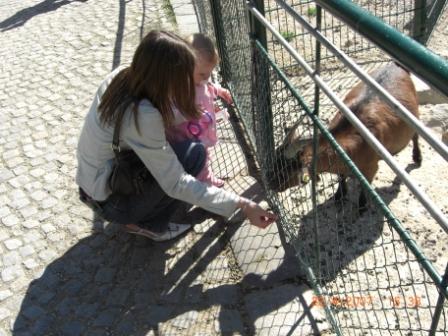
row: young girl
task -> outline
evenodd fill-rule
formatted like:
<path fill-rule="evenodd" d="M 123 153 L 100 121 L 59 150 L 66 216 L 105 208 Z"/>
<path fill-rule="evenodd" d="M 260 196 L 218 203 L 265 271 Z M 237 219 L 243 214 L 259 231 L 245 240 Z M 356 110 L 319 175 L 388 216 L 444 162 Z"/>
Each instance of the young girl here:
<path fill-rule="evenodd" d="M 203 34 L 197 33 L 188 37 L 187 40 L 194 50 L 196 54 L 196 62 L 194 72 L 194 78 L 196 97 L 195 101 L 201 112 L 201 117 L 195 120 L 186 120 L 178 110 L 176 116 L 175 126 L 168 130 L 167 135 L 170 142 L 186 139 L 197 139 L 201 141 L 207 149 L 207 155 L 205 165 L 203 169 L 196 177 L 200 180 L 212 185 L 219 187 L 223 187 L 224 181 L 214 175 L 210 163 L 210 157 L 208 149 L 217 143 L 216 120 L 216 110 L 215 101 L 217 97 L 223 98 L 227 103 L 232 104 L 232 99 L 229 91 L 210 81 L 211 73 L 216 66 L 219 60 L 217 52 L 211 39 Z"/>
<path fill-rule="evenodd" d="M 197 180 L 194 176 L 202 169 L 205 155 L 202 145 L 191 142 L 191 146 L 177 149 L 167 143 L 165 129 L 172 126 L 175 118 L 174 107 L 181 112 L 182 117 L 189 120 L 196 120 L 202 116 L 195 105 L 195 83 L 193 76 L 195 65 L 195 53 L 185 40 L 174 34 L 162 31 L 151 31 L 142 40 L 135 53 L 130 66 L 118 68 L 106 77 L 98 89 L 84 123 L 78 145 L 77 153 L 78 163 L 76 181 L 80 188 L 80 198 L 107 220 L 122 224 L 128 232 L 145 236 L 156 241 L 165 241 L 176 237 L 191 227 L 189 223 L 181 224 L 172 223 L 170 219 L 181 201 L 196 205 L 214 213 L 228 217 L 234 212 L 236 208 L 240 208 L 253 225 L 264 228 L 275 220 L 275 216 L 252 201 L 228 191 L 211 186 Z M 112 147 L 114 127 L 122 115 L 119 146 L 123 150 L 133 150 L 146 166 L 152 178 L 145 179 L 141 193 L 126 195 L 112 192 L 108 183 L 114 163 L 114 154 Z"/>

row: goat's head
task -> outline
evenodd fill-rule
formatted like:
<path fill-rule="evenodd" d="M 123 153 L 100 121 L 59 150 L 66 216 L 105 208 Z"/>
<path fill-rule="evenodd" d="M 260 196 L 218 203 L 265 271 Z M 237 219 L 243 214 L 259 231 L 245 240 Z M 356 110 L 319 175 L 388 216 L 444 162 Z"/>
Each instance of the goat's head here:
<path fill-rule="evenodd" d="M 307 183 L 309 179 L 308 167 L 309 163 L 307 159 L 310 146 L 312 143 L 312 139 L 299 139 L 298 124 L 296 124 L 288 133 L 280 146 L 276 149 L 272 164 L 270 165 L 267 177 L 269 187 L 275 191 L 280 192 L 285 190 L 294 186 L 299 186 Z"/>

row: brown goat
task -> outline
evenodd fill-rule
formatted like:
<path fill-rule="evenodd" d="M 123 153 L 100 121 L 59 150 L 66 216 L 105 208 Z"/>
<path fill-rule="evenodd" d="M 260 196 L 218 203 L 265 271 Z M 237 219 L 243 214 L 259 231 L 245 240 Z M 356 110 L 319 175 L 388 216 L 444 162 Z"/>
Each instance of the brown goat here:
<path fill-rule="evenodd" d="M 421 155 L 418 143 L 418 134 L 402 120 L 397 115 L 389 105 L 384 102 L 378 94 L 361 81 L 345 97 L 344 102 L 391 154 L 396 154 L 406 147 L 409 142 L 413 139 L 413 160 L 417 165 L 421 165 Z M 311 167 L 313 152 L 312 139 L 299 139 L 298 125 L 295 125 L 285 138 L 281 146 L 277 148 L 273 166 L 267 177 L 271 188 L 275 191 L 281 191 L 294 186 L 301 185 L 304 181 L 304 176 Z M 350 157 L 369 182 L 372 181 L 378 169 L 379 156 L 363 138 L 342 113 L 339 110 L 329 124 L 329 130 L 338 143 Z M 414 115 L 418 118 L 418 101 L 415 88 L 408 72 L 396 64 L 392 63 L 372 73 L 371 76 Z M 334 151 L 329 142 L 321 134 L 318 141 L 317 158 L 317 174 L 325 172 L 339 174 L 340 182 L 335 198 L 339 199 L 346 194 L 346 179 L 351 173 L 350 169 Z M 365 194 L 361 192 L 359 203 L 360 210 L 364 208 L 366 203 Z"/>

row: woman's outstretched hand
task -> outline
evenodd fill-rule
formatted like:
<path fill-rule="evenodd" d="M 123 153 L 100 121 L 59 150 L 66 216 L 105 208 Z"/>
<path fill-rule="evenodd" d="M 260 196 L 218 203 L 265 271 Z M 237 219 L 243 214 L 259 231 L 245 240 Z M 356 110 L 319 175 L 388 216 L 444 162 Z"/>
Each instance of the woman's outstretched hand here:
<path fill-rule="evenodd" d="M 263 209 L 260 205 L 254 202 L 244 198 L 241 198 L 238 206 L 246 216 L 249 220 L 251 224 L 260 228 L 265 228 L 271 224 L 277 219 L 276 215 L 268 211 Z"/>

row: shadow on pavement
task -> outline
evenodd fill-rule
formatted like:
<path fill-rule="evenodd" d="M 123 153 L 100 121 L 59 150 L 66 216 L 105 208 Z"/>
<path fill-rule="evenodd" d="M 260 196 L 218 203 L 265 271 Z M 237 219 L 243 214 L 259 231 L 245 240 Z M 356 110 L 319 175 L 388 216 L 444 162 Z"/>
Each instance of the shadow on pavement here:
<path fill-rule="evenodd" d="M 133 0 L 119 0 L 119 6 L 118 21 L 117 30 L 114 47 L 112 59 L 112 71 L 121 64 L 121 57 L 124 35 L 125 26 L 126 18 L 126 4 Z M 142 40 L 144 36 L 146 23 L 146 17 L 150 12 L 150 8 L 147 8 L 147 0 L 141 0 L 142 10 L 141 19 L 141 23 L 139 29 L 140 33 L 139 34 L 140 40 Z M 148 23 L 149 25 L 152 23 Z"/>
<path fill-rule="evenodd" d="M 35 16 L 56 10 L 60 7 L 69 4 L 73 2 L 85 2 L 89 0 L 46 0 L 41 2 L 34 6 L 26 8 L 17 12 L 17 13 L 1 22 L 0 23 L 0 30 L 5 31 L 13 29 L 21 26 L 25 24 L 29 20 Z"/>
<path fill-rule="evenodd" d="M 122 48 L 124 33 L 126 13 L 126 1 L 124 0 L 119 0 L 119 11 L 118 24 L 116 36 L 113 53 L 112 66 L 112 70 L 119 66 L 121 61 L 121 56 Z"/>
<path fill-rule="evenodd" d="M 212 324 L 218 316 L 216 333 L 231 334 L 235 332 L 247 335 L 255 335 L 255 320 L 262 315 L 279 308 L 301 296 L 296 290 L 285 291 L 282 295 L 249 312 L 244 312 L 243 294 L 247 279 L 252 284 L 254 275 L 249 275 L 233 283 L 217 283 L 216 287 L 204 289 L 204 282 L 199 278 L 207 276 L 207 267 L 226 249 L 229 237 L 234 234 L 239 227 L 238 223 L 226 224 L 220 220 L 213 220 L 207 230 L 189 247 L 182 241 L 185 237 L 171 243 L 154 243 L 147 239 L 124 234 L 118 227 L 111 224 L 101 232 L 82 239 L 62 256 L 47 266 L 41 277 L 30 283 L 13 327 L 13 335 L 37 335 L 50 334 L 79 335 L 83 334 L 94 335 L 106 332 L 121 335 L 146 335 L 152 331 L 155 335 L 173 332 L 183 334 L 182 324 L 199 323 L 190 319 L 189 314 L 197 314 L 213 307 L 219 307 L 209 321 L 198 322 Z M 211 215 L 200 209 L 193 209 L 186 215 L 200 222 Z M 235 322 L 234 314 L 246 316 Z M 275 272 L 282 272 L 281 267 L 267 277 L 275 277 Z M 222 266 L 222 271 L 227 270 L 227 264 Z"/>

